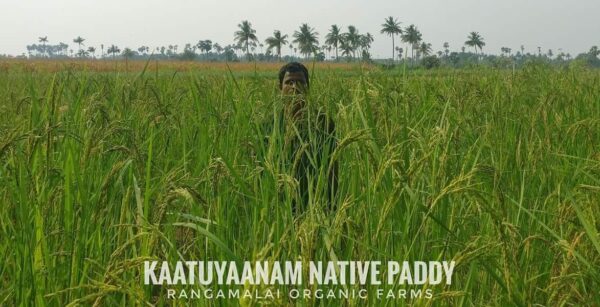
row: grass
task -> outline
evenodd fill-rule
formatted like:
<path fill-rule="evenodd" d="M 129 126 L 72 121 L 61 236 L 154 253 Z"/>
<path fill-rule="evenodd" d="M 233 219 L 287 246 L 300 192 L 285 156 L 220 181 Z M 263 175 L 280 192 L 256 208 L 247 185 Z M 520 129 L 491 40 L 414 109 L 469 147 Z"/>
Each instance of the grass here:
<path fill-rule="evenodd" d="M 117 71 L 124 72 L 141 72 L 147 69 L 149 72 L 162 71 L 175 71 L 179 72 L 200 71 L 204 73 L 221 73 L 225 72 L 229 69 L 237 73 L 262 73 L 266 72 L 270 73 L 278 71 L 282 64 L 277 62 L 264 62 L 260 63 L 250 62 L 210 62 L 167 60 L 154 61 L 132 60 L 127 61 L 106 59 L 99 60 L 81 59 L 5 59 L 0 61 L 0 72 L 16 71 L 27 72 L 59 72 L 67 70 L 74 71 L 99 72 L 112 73 Z M 375 69 L 375 65 L 363 64 L 359 65 L 348 63 L 314 62 L 310 64 L 311 68 L 315 68 L 323 70 L 347 71 L 370 70 Z"/>
<path fill-rule="evenodd" d="M 456 260 L 457 264 L 452 285 L 427 286 L 435 290 L 433 299 L 347 301 L 348 306 L 377 305 L 600 305 L 600 248 L 598 234 L 600 215 L 600 71 L 579 69 L 556 70 L 532 65 L 516 72 L 485 69 L 459 71 L 407 72 L 314 67 L 310 103 L 328 110 L 337 124 L 339 145 L 334 155 L 341 165 L 336 214 L 323 215 L 323 194 L 313 195 L 311 210 L 296 220 L 291 213 L 292 192 L 296 184 L 279 148 L 266 146 L 256 128 L 280 109 L 276 84 L 276 67 L 206 71 L 202 69 L 138 68 L 111 72 L 107 69 L 70 69 L 61 63 L 3 63 L 0 79 L 0 253 L 0 305 L 121 305 L 170 304 L 162 288 L 142 285 L 141 262 L 150 259 L 174 261 L 181 259 L 246 260 Z M 338 300 L 300 300 L 294 302 L 284 298 L 271 304 L 338 305 Z M 258 304 L 247 300 L 192 301 L 196 303 L 224 306 Z"/>

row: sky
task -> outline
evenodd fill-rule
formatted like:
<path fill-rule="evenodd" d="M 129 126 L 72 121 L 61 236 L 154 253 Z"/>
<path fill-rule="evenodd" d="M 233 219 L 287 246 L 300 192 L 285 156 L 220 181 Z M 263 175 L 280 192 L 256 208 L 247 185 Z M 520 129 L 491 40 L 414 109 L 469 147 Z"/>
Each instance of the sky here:
<path fill-rule="evenodd" d="M 381 25 L 388 16 L 396 17 L 404 27 L 414 23 L 422 33 L 424 41 L 432 44 L 434 51 L 442 50 L 443 42 L 449 42 L 451 51 L 459 51 L 471 31 L 479 31 L 486 43 L 483 52 L 499 54 L 501 47 L 510 47 L 515 53 L 523 44 L 526 52 L 536 53 L 539 45 L 545 53 L 550 48 L 556 54 L 561 50 L 574 56 L 589 49 L 592 45 L 600 45 L 600 0 L 555 1 L 551 0 L 428 0 L 415 1 L 395 0 L 308 0 L 301 1 L 276 0 L 171 0 L 167 1 L 149 0 L 0 0 L 0 54 L 19 55 L 26 52 L 26 45 L 36 43 L 39 36 L 47 36 L 50 44 L 65 42 L 76 52 L 77 46 L 72 40 L 78 36 L 83 36 L 85 46 L 115 45 L 135 49 L 143 45 L 154 47 L 158 46 L 179 45 L 181 51 L 186 43 L 196 43 L 200 40 L 209 39 L 223 46 L 233 43 L 234 33 L 242 20 L 250 20 L 261 43 L 277 29 L 290 36 L 304 22 L 317 30 L 321 44 L 331 25 L 336 24 L 345 29 L 349 25 L 355 25 L 362 34 L 369 32 L 375 37 L 370 54 L 375 58 L 390 58 L 392 53 L 391 38 L 380 33 Z M 285 54 L 290 52 L 288 47 L 281 50 Z"/>

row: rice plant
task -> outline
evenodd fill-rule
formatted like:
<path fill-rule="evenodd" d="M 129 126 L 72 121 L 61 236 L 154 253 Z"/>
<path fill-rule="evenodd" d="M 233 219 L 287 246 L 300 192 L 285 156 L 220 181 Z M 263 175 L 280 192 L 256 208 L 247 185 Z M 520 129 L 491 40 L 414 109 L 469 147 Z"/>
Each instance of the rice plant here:
<path fill-rule="evenodd" d="M 531 65 L 515 72 L 482 68 L 467 70 L 407 71 L 311 66 L 311 107 L 324 109 L 336 121 L 338 146 L 333 156 L 339 163 L 339 186 L 334 213 L 324 210 L 324 195 L 311 196 L 307 212 L 294 216 L 291 209 L 297 183 L 282 161 L 284 154 L 278 146 L 266 142 L 259 124 L 273 119 L 281 109 L 275 67 L 267 69 L 181 69 L 131 62 L 129 72 L 63 65 L 56 69 L 7 63 L 0 77 L 0 305 L 183 305 L 187 300 L 168 300 L 163 287 L 143 285 L 141 263 L 146 260 L 176 261 L 185 259 L 270 261 L 387 260 L 455 260 L 457 264 L 452 285 L 430 285 L 407 287 L 414 290 L 433 289 L 433 298 L 382 299 L 313 299 L 236 300 L 204 299 L 188 301 L 193 304 L 217 306 L 270 304 L 311 306 L 482 305 L 600 305 L 600 206 L 600 72 L 581 68 L 557 69 Z M 286 290 L 292 286 L 264 286 L 256 290 L 274 287 Z M 325 178 L 312 178 L 315 185 Z M 401 286 L 384 286 L 397 291 Z"/>

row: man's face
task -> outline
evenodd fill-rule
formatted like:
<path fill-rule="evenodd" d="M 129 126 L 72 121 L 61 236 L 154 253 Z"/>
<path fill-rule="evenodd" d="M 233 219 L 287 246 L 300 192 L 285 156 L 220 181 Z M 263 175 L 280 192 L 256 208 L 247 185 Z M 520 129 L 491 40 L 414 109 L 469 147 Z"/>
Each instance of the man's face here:
<path fill-rule="evenodd" d="M 282 84 L 281 92 L 285 95 L 300 95 L 306 92 L 307 85 L 307 81 L 304 74 L 301 72 L 286 72 L 283 79 Z"/>

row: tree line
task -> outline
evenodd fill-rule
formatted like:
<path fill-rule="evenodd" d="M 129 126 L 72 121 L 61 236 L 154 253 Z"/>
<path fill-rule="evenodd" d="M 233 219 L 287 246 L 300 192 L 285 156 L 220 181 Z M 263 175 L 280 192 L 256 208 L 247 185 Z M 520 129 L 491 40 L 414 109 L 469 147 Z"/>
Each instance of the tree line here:
<path fill-rule="evenodd" d="M 233 43 L 224 46 L 207 39 L 185 44 L 181 51 L 178 45 L 159 46 L 152 48 L 144 45 L 134 49 L 128 47 L 121 49 L 115 45 L 86 46 L 84 37 L 78 36 L 73 39 L 76 49 L 63 42 L 49 45 L 48 36 L 38 37 L 38 43 L 27 46 L 27 57 L 50 58 L 126 58 L 146 58 L 150 56 L 159 59 L 201 60 L 218 61 L 288 61 L 302 58 L 320 61 L 373 61 L 370 51 L 374 38 L 370 32 L 362 34 L 354 25 L 349 25 L 345 29 L 335 24 L 331 25 L 324 37 L 323 44 L 319 43 L 319 33 L 305 22 L 293 33 L 289 35 L 276 30 L 263 41 L 259 39 L 250 21 L 244 20 L 238 24 L 234 36 Z M 486 44 L 482 35 L 474 31 L 469 33 L 460 51 L 450 52 L 449 42 L 443 42 L 443 49 L 433 53 L 432 44 L 423 40 L 423 36 L 419 29 L 413 24 L 403 28 L 397 18 L 390 16 L 381 24 L 380 33 L 391 37 L 391 57 L 383 60 L 391 64 L 406 63 L 412 66 L 421 65 L 430 68 L 444 64 L 452 66 L 461 66 L 477 63 L 488 63 L 494 65 L 513 65 L 533 59 L 555 62 L 571 61 L 573 57 L 559 49 L 557 54 L 551 49 L 543 53 L 541 47 L 537 47 L 537 53 L 526 53 L 523 44 L 515 54 L 510 47 L 502 47 L 499 55 L 482 53 Z M 589 52 L 580 54 L 576 57 L 598 66 L 598 47 L 594 46 Z M 282 57 L 282 50 L 289 48 L 289 55 Z"/>

